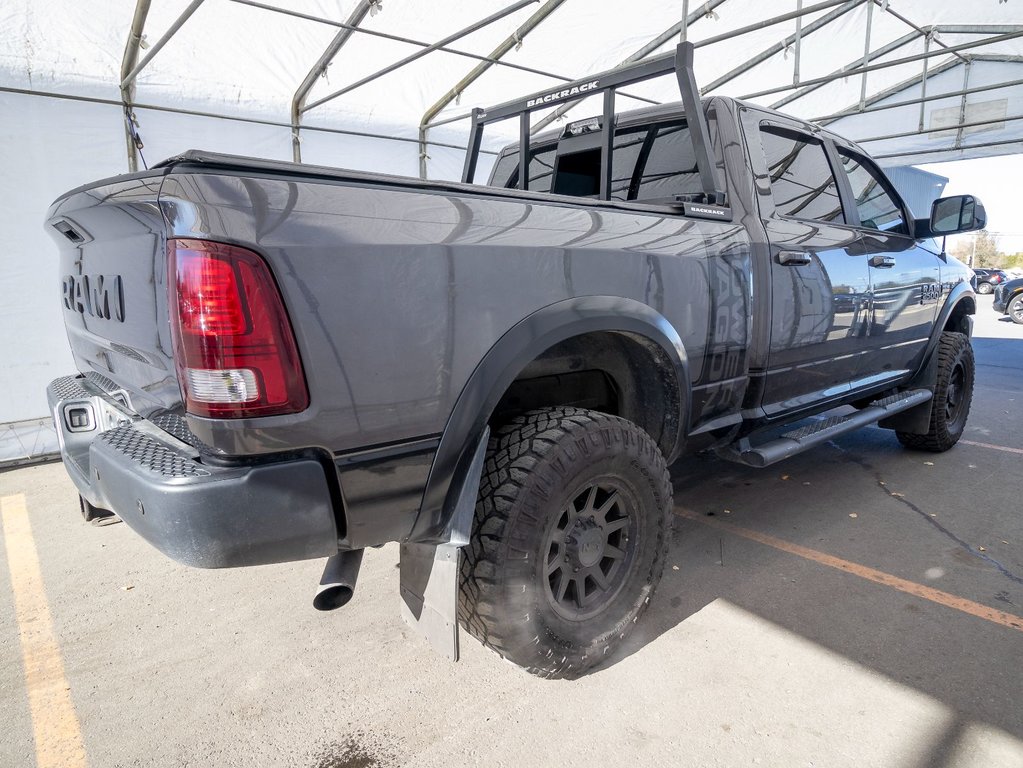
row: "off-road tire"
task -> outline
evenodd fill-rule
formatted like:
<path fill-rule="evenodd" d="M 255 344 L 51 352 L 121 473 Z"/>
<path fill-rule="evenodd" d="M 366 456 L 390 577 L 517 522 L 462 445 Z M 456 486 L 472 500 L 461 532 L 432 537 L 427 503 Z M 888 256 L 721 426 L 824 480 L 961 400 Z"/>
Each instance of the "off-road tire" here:
<path fill-rule="evenodd" d="M 907 448 L 932 452 L 944 452 L 954 446 L 962 436 L 970 409 L 974 387 L 975 369 L 974 353 L 969 339 L 965 334 L 953 332 L 943 332 L 939 342 L 937 379 L 933 398 L 929 428 L 927 434 L 913 434 L 900 431 L 895 432 L 899 440 Z"/>
<path fill-rule="evenodd" d="M 1006 307 L 1006 313 L 1011 320 L 1018 324 L 1023 324 L 1023 293 L 1019 293 L 1009 301 Z"/>
<path fill-rule="evenodd" d="M 533 674 L 549 678 L 575 678 L 610 659 L 641 617 L 662 574 L 671 519 L 672 491 L 665 460 L 656 443 L 639 426 L 618 417 L 578 408 L 562 407 L 532 411 L 515 418 L 494 432 L 488 447 L 470 542 L 462 551 L 459 612 L 461 624 L 484 645 Z M 606 566 L 611 575 L 599 577 L 608 587 L 586 580 L 585 573 Z M 595 600 L 596 609 L 583 608 L 587 599 Z M 558 597 L 562 578 L 570 586 Z M 605 500 L 597 510 L 597 497 Z"/>

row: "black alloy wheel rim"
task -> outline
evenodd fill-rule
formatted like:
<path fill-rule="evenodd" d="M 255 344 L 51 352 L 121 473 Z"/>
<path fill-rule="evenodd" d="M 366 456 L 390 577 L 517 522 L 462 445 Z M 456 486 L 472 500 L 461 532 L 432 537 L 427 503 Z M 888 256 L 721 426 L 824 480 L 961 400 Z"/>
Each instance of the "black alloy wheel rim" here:
<path fill-rule="evenodd" d="M 962 362 L 957 362 L 950 376 L 946 392 L 945 410 L 946 414 L 946 423 L 950 426 L 954 426 L 958 421 L 962 413 L 965 399 L 965 391 L 966 373 Z"/>
<path fill-rule="evenodd" d="M 611 478 L 602 478 L 588 484 L 575 493 L 559 512 L 547 535 L 544 549 L 542 578 L 548 602 L 558 615 L 570 621 L 582 621 L 600 613 L 620 592 L 634 559 L 638 541 L 636 500 L 632 493 Z"/>

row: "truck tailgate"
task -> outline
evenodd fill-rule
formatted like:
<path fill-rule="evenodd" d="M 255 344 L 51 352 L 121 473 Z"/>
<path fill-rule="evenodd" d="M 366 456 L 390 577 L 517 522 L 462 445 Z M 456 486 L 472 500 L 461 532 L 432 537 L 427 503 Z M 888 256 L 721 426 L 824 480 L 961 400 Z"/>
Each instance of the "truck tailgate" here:
<path fill-rule="evenodd" d="M 60 255 L 61 304 L 71 349 L 79 370 L 106 378 L 129 395 L 132 409 L 142 414 L 178 407 L 181 398 L 173 364 L 171 334 L 167 320 L 166 243 L 163 219 L 157 202 L 163 173 L 148 173 L 114 179 L 74 191 L 55 202 L 47 216 L 47 231 L 58 244 Z"/>

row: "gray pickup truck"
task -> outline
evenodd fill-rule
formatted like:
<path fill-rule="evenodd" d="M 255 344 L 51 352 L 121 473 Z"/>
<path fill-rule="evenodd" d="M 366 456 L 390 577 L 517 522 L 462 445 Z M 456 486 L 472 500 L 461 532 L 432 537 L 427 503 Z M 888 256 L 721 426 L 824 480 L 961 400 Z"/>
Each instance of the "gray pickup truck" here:
<path fill-rule="evenodd" d="M 671 524 L 672 492 L 667 466 L 682 454 L 706 449 L 759 468 L 867 424 L 879 423 L 910 448 L 944 452 L 963 433 L 973 389 L 971 272 L 934 243 L 934 238 L 984 226 L 984 207 L 970 195 L 937 200 L 928 219 L 915 220 L 883 173 L 861 148 L 817 126 L 729 98 L 700 99 L 692 73 L 692 47 L 684 44 L 672 53 L 474 114 L 463 182 L 447 183 L 188 151 L 145 171 L 97 182 L 62 195 L 49 210 L 47 227 L 60 247 L 64 318 L 78 370 L 47 389 L 66 465 L 88 518 L 113 512 L 170 558 L 205 569 L 329 557 L 314 605 L 335 608 L 352 597 L 363 549 L 399 541 L 402 615 L 441 651 L 457 659 L 459 624 L 500 655 L 542 676 L 574 677 L 606 661 L 634 625 L 660 579 Z M 675 75 L 682 102 L 616 115 L 615 89 L 655 76 Z M 531 137 L 529 113 L 594 94 L 603 97 L 602 115 Z M 520 139 L 500 154 L 487 185 L 473 183 L 485 126 L 517 117 Z"/>

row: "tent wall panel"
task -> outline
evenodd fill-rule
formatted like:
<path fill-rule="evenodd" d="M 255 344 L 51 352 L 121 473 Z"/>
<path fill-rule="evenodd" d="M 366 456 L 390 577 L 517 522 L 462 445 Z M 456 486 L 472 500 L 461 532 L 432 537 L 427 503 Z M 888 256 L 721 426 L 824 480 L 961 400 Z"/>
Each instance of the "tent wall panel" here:
<path fill-rule="evenodd" d="M 50 380 L 74 371 L 60 309 L 60 282 L 55 244 L 44 231 L 45 214 L 50 203 L 60 194 L 75 186 L 126 171 L 125 149 L 121 110 L 111 106 L 0 93 L 0 147 L 4 147 L 0 183 L 0 227 L 5 239 L 4 259 L 0 259 L 0 340 L 0 423 L 25 420 L 46 415 L 45 387 Z"/>

